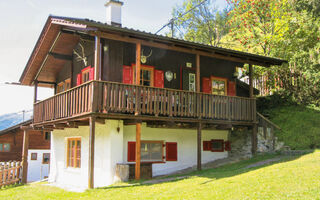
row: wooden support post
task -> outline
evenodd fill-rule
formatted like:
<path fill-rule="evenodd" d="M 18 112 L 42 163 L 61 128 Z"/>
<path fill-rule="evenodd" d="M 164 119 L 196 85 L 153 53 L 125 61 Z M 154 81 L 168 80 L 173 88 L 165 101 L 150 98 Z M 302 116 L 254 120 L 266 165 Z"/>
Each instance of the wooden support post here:
<path fill-rule="evenodd" d="M 136 77 L 135 81 L 136 85 L 140 85 L 140 76 L 141 60 L 141 43 L 136 43 L 136 71 L 135 69 L 136 74 L 135 77 Z"/>
<path fill-rule="evenodd" d="M 136 156 L 135 173 L 135 179 L 138 180 L 140 179 L 140 168 L 141 152 L 141 121 L 140 123 L 136 123 Z"/>
<path fill-rule="evenodd" d="M 200 71 L 200 55 L 198 54 L 196 54 L 196 92 L 201 92 L 200 85 L 201 80 Z"/>
<path fill-rule="evenodd" d="M 251 64 L 249 64 L 249 97 L 252 98 L 254 97 L 253 88 L 253 69 Z"/>
<path fill-rule="evenodd" d="M 197 170 L 201 170 L 202 166 L 201 168 L 202 165 L 201 164 L 202 159 L 201 158 L 201 144 L 202 126 L 201 122 L 199 122 L 197 130 Z"/>
<path fill-rule="evenodd" d="M 253 123 L 254 123 L 252 127 L 252 153 L 253 155 L 256 154 L 257 150 L 257 132 L 258 130 L 256 120 L 256 107 L 255 103 L 253 109 L 252 115 L 253 113 Z M 252 64 L 249 64 L 249 87 L 250 85 L 249 92 L 249 96 L 250 98 L 254 98 L 253 87 L 253 71 Z"/>
<path fill-rule="evenodd" d="M 101 64 L 100 60 L 101 62 L 100 56 L 101 58 L 101 40 L 99 36 L 95 36 L 95 63 L 94 68 L 95 66 L 94 80 L 101 80 Z"/>
<path fill-rule="evenodd" d="M 89 140 L 89 152 L 88 167 L 88 188 L 92 189 L 93 187 L 94 189 L 94 158 L 95 140 L 95 117 L 90 117 L 89 120 L 90 125 Z"/>
<path fill-rule="evenodd" d="M 34 82 L 34 103 L 38 102 L 37 101 L 38 85 L 38 81 L 36 79 Z"/>
<path fill-rule="evenodd" d="M 22 159 L 22 170 L 23 168 L 22 175 L 22 183 L 27 183 L 28 164 L 28 156 L 29 140 L 29 135 L 27 130 L 24 130 L 23 140 L 23 144 Z"/>

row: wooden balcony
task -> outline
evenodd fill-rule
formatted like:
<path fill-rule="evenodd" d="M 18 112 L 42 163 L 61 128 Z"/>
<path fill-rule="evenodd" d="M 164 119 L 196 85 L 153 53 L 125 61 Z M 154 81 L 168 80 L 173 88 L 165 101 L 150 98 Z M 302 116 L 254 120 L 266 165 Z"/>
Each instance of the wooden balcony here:
<path fill-rule="evenodd" d="M 58 121 L 71 119 L 91 114 L 96 114 L 100 117 L 122 119 L 166 120 L 180 120 L 190 122 L 202 120 L 217 123 L 221 122 L 237 124 L 251 124 L 255 122 L 256 106 L 256 102 L 254 98 L 233 97 L 208 94 L 177 90 L 150 87 L 102 81 L 91 81 L 34 104 L 34 124 L 37 125 Z"/>

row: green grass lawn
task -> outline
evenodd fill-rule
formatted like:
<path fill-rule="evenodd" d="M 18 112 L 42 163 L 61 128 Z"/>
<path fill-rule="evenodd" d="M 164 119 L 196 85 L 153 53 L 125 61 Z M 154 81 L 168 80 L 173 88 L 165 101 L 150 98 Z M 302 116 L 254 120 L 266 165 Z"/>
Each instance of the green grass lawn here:
<path fill-rule="evenodd" d="M 258 156 L 252 159 L 214 169 L 205 170 L 188 174 L 190 176 L 184 179 L 156 184 L 130 183 L 123 183 L 100 189 L 89 190 L 83 193 L 68 192 L 61 189 L 39 183 L 22 186 L 7 188 L 0 190 L 0 199 L 92 199 L 96 200 L 103 199 L 220 199 L 316 199 L 320 199 L 320 183 L 319 179 L 320 173 L 320 150 L 298 157 L 287 157 L 276 163 L 253 168 L 246 169 L 245 167 L 253 163 L 278 156 L 279 155 L 270 155 Z"/>
<path fill-rule="evenodd" d="M 277 131 L 276 136 L 287 145 L 291 147 L 291 149 L 307 149 L 320 148 L 320 112 L 319 108 L 315 108 L 306 106 L 298 105 L 293 105 L 289 106 L 282 106 L 274 108 L 268 110 L 272 123 L 273 122 L 283 129 L 283 131 Z"/>

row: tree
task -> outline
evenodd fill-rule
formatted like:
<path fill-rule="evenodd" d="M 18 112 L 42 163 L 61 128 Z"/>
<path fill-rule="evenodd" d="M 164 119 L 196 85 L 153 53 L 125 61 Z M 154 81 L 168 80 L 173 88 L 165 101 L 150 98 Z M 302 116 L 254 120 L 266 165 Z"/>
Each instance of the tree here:
<path fill-rule="evenodd" d="M 220 46 L 221 38 L 228 32 L 229 27 L 226 26 L 228 18 L 227 14 L 228 12 L 228 8 L 220 12 L 214 5 L 210 0 L 203 1 L 197 0 L 185 0 L 182 5 L 174 8 L 173 11 L 174 27 L 174 33 L 179 32 L 179 37 L 184 39 L 190 41 L 216 46 Z"/>

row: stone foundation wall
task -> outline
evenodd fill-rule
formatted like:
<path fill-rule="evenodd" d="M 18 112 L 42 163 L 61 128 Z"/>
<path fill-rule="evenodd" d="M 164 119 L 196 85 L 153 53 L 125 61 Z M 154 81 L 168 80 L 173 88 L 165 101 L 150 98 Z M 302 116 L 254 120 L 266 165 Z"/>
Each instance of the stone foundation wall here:
<path fill-rule="evenodd" d="M 252 129 L 242 128 L 244 129 L 239 129 L 232 131 L 231 132 L 229 139 L 231 142 L 231 146 L 230 157 L 240 157 L 247 158 L 252 157 L 252 151 L 251 153 L 252 144 L 251 146 Z M 274 129 L 270 128 L 258 127 L 258 131 L 257 138 L 258 139 L 257 146 L 257 152 L 259 153 L 263 153 L 272 152 L 280 150 L 283 146 L 283 142 L 279 142 L 277 138 L 274 134 Z"/>

